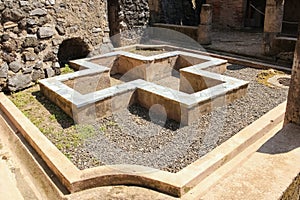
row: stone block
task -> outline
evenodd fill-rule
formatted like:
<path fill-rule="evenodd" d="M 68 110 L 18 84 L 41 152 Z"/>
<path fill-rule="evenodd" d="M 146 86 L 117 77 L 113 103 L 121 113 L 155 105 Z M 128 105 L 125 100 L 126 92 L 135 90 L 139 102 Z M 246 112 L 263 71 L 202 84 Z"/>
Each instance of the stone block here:
<path fill-rule="evenodd" d="M 20 7 L 29 6 L 30 5 L 29 1 L 19 1 Z"/>
<path fill-rule="evenodd" d="M 32 79 L 30 74 L 16 74 L 16 75 L 8 79 L 8 86 L 9 90 L 14 92 L 19 90 L 24 89 L 30 86 L 31 84 Z"/>
<path fill-rule="evenodd" d="M 2 13 L 2 19 L 5 21 L 11 21 L 16 22 L 24 18 L 25 16 L 25 14 L 21 11 L 23 10 L 12 8 L 14 9 L 10 9 L 6 8 Z"/>
<path fill-rule="evenodd" d="M 2 41 L 4 42 L 9 40 L 10 38 L 9 34 L 3 34 L 1 37 Z"/>
<path fill-rule="evenodd" d="M 7 63 L 5 62 L 3 62 L 0 66 L 0 78 L 7 78 L 8 76 L 8 69 L 9 67 Z"/>
<path fill-rule="evenodd" d="M 3 28 L 6 29 L 14 28 L 18 26 L 18 24 L 14 22 L 10 21 L 7 22 L 6 21 L 3 25 Z"/>
<path fill-rule="evenodd" d="M 54 0 L 46 0 L 46 5 L 51 5 L 51 6 L 55 5 L 56 1 Z"/>
<path fill-rule="evenodd" d="M 23 67 L 22 63 L 21 63 L 18 61 L 13 61 L 15 62 L 11 62 L 9 65 L 9 69 L 15 73 L 16 73 Z"/>
<path fill-rule="evenodd" d="M 43 39 L 47 38 L 51 38 L 55 33 L 53 29 L 54 28 L 48 27 L 41 27 L 38 29 L 37 36 L 38 34 L 38 38 Z"/>
<path fill-rule="evenodd" d="M 28 14 L 31 16 L 42 16 L 47 15 L 47 10 L 39 8 L 37 8 L 33 10 Z"/>
<path fill-rule="evenodd" d="M 33 52 L 24 52 L 22 56 L 22 57 L 25 62 L 31 61 L 35 61 L 37 59 L 37 55 Z"/>
<path fill-rule="evenodd" d="M 37 38 L 33 36 L 28 36 L 30 37 L 26 37 L 22 45 L 24 48 L 32 47 L 36 47 L 38 44 L 38 40 Z"/>
<path fill-rule="evenodd" d="M 65 35 L 65 28 L 64 27 L 60 25 L 56 25 L 55 28 L 59 35 Z"/>
<path fill-rule="evenodd" d="M 53 77 L 55 75 L 55 71 L 51 68 L 47 68 L 43 71 L 45 71 L 45 74 L 47 78 Z"/>
<path fill-rule="evenodd" d="M 33 71 L 31 77 L 34 82 L 38 81 L 37 80 L 45 78 L 45 73 L 40 69 L 33 69 Z"/>

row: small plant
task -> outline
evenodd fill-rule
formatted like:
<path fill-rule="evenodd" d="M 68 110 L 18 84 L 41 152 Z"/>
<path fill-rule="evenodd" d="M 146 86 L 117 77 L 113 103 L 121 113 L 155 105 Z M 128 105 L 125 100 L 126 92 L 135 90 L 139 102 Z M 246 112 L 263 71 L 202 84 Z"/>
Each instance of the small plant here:
<path fill-rule="evenodd" d="M 106 126 L 100 126 L 99 129 L 101 132 L 105 132 L 107 130 Z"/>
<path fill-rule="evenodd" d="M 51 121 L 55 121 L 56 120 L 56 116 L 53 114 L 49 116 L 49 118 Z"/>
<path fill-rule="evenodd" d="M 74 71 L 74 69 L 70 68 L 71 67 L 67 64 L 64 64 L 66 65 L 62 68 L 61 69 L 61 74 L 66 74 L 75 72 Z"/>
<path fill-rule="evenodd" d="M 117 123 L 113 121 L 109 121 L 108 124 L 108 126 L 117 126 L 118 124 Z"/>

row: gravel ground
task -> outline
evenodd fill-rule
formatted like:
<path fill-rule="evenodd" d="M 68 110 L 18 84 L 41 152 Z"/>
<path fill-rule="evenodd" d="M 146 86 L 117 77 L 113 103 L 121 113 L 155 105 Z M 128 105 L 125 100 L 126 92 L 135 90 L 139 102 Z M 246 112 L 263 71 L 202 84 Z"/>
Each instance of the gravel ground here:
<path fill-rule="evenodd" d="M 137 105 L 133 105 L 127 110 L 121 112 L 115 113 L 111 117 L 105 118 L 94 124 L 94 126 L 97 131 L 93 137 L 86 140 L 83 146 L 76 149 L 76 156 L 72 156 L 71 159 L 78 168 L 83 169 L 102 165 L 125 164 L 134 164 L 147 166 L 172 172 L 177 172 L 189 164 L 193 162 L 213 149 L 270 110 L 287 99 L 288 89 L 271 88 L 256 82 L 256 76 L 261 70 L 231 65 L 225 74 L 234 77 L 244 80 L 250 81 L 248 92 L 246 96 L 226 106 L 216 108 L 213 112 L 199 116 L 198 120 L 190 126 L 181 127 L 179 123 L 160 117 L 160 118 L 143 108 Z"/>

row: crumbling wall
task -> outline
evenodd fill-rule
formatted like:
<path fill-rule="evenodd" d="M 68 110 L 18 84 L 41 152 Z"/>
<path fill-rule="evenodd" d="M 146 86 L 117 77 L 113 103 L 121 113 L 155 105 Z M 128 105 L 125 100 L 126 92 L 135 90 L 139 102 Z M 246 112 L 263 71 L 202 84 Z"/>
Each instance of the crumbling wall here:
<path fill-rule="evenodd" d="M 15 91 L 23 89 L 30 86 L 39 79 L 53 76 L 60 73 L 60 66 L 69 60 L 86 56 L 91 52 L 97 52 L 106 51 L 109 47 L 109 31 L 106 12 L 107 10 L 106 0 L 89 1 L 87 0 L 35 0 L 22 1 L 16 0 L 0 0 L 0 14 L 1 18 L 0 29 L 0 38 L 1 42 L 0 47 L 0 91 Z M 61 60 L 56 56 L 59 52 Z"/>
<path fill-rule="evenodd" d="M 117 4 L 118 8 L 113 10 L 119 10 L 118 14 L 115 18 L 117 23 L 113 22 L 115 27 L 113 28 L 117 30 L 112 37 L 115 46 L 123 46 L 138 43 L 141 38 L 143 34 L 143 30 L 146 28 L 149 23 L 150 17 L 150 12 L 149 7 L 148 0 L 118 0 Z M 110 13 L 110 9 L 109 7 L 108 15 L 115 15 L 115 13 Z"/>
<path fill-rule="evenodd" d="M 149 0 L 150 7 L 151 11 L 151 22 L 154 23 L 162 23 L 180 25 L 186 25 L 195 26 L 199 24 L 199 12 L 196 11 L 196 3 L 200 4 L 201 0 L 195 0 L 193 5 L 193 0 Z"/>
<path fill-rule="evenodd" d="M 222 0 L 206 0 L 206 3 L 211 4 L 213 8 L 213 23 L 215 26 L 226 27 L 236 28 L 240 28 L 244 27 L 244 21 L 247 2 L 246 0 L 232 0 L 228 1 Z"/>

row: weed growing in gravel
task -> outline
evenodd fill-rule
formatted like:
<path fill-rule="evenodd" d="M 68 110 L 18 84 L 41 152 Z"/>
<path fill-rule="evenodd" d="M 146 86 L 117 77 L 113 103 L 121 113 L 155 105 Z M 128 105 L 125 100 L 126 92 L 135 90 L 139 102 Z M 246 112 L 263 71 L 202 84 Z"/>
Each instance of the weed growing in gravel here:
<path fill-rule="evenodd" d="M 107 130 L 106 127 L 107 126 L 100 126 L 99 129 L 101 132 L 105 132 Z"/>

